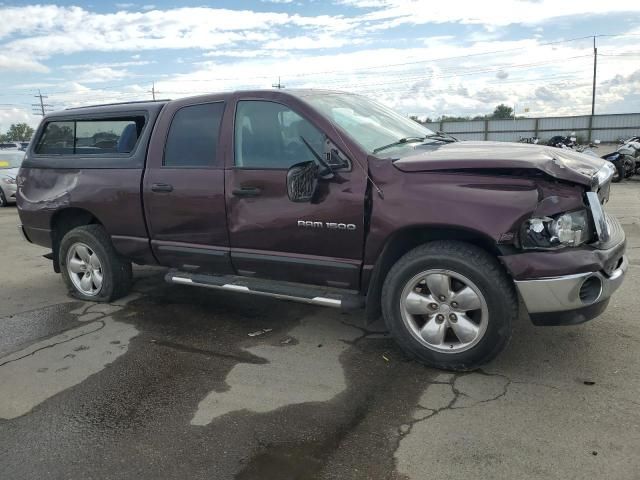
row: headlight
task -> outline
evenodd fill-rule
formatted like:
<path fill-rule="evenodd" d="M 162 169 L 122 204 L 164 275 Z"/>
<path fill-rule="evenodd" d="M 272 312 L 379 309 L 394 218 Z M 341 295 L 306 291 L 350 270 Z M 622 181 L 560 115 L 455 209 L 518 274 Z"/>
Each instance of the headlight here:
<path fill-rule="evenodd" d="M 532 218 L 526 221 L 521 231 L 522 247 L 526 249 L 555 249 L 570 246 L 578 246 L 592 239 L 593 234 L 588 215 L 587 210 L 580 210 L 561 214 L 553 217 L 544 217 Z"/>
<path fill-rule="evenodd" d="M 3 183 L 15 185 L 16 184 L 16 180 L 14 178 L 10 177 L 0 177 L 0 181 L 5 182 Z"/>

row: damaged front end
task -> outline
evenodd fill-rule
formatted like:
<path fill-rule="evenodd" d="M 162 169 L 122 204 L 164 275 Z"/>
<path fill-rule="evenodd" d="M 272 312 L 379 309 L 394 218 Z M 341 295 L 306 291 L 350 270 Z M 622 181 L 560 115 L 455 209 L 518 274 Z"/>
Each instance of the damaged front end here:
<path fill-rule="evenodd" d="M 584 192 L 581 208 L 551 214 L 555 202 L 553 197 L 544 197 L 531 217 L 525 222 L 521 230 L 520 241 L 523 253 L 502 257 L 501 259 L 513 277 L 519 293 L 534 324 L 541 325 L 559 325 L 580 323 L 592 319 L 604 311 L 611 296 L 621 285 L 629 264 L 624 254 L 626 242 L 624 231 L 616 219 L 606 214 L 603 207 L 608 200 L 610 184 L 613 172 L 607 163 L 593 175 L 590 189 Z"/>
<path fill-rule="evenodd" d="M 544 197 L 540 202 L 530 218 L 523 224 L 520 233 L 520 246 L 525 250 L 553 250 L 568 247 L 577 247 L 584 244 L 605 243 L 611 239 L 611 223 L 614 219 L 608 219 L 604 213 L 603 206 L 609 199 L 611 179 L 614 173 L 613 168 L 609 163 L 605 163 L 592 177 L 591 190 L 585 192 L 576 208 L 562 210 L 558 208 L 558 197 L 554 195 Z"/>

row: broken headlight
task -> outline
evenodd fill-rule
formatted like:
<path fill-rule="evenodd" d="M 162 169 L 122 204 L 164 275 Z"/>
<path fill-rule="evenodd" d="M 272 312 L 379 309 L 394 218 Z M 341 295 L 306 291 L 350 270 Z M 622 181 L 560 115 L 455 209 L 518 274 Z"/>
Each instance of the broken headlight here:
<path fill-rule="evenodd" d="M 553 217 L 537 217 L 527 220 L 524 225 L 521 233 L 522 247 L 526 249 L 554 249 L 572 246 L 578 246 L 590 241 L 593 236 L 589 215 L 586 210 L 578 210 L 557 215 Z"/>

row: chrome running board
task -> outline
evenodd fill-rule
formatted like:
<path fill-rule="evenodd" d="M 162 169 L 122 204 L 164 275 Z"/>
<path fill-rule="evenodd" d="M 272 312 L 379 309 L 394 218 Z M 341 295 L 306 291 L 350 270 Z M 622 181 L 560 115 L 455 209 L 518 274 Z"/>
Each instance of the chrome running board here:
<path fill-rule="evenodd" d="M 238 293 L 244 293 L 321 306 L 345 309 L 355 309 L 364 307 L 364 297 L 352 291 L 346 291 L 286 282 L 273 281 L 236 276 L 220 276 L 188 273 L 172 270 L 167 273 L 165 280 L 170 283 L 208 288 Z"/>

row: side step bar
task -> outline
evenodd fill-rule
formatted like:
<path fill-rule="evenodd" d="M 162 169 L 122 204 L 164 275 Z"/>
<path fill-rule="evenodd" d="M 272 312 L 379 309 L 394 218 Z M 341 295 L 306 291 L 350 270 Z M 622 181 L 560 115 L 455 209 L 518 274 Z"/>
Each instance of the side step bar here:
<path fill-rule="evenodd" d="M 347 292 L 326 287 L 314 286 L 285 282 L 263 280 L 231 275 L 221 276 L 188 273 L 172 270 L 166 274 L 165 279 L 168 283 L 196 286 L 269 297 L 328 307 L 339 308 L 347 310 L 363 308 L 365 303 L 364 297 L 355 293 Z"/>

